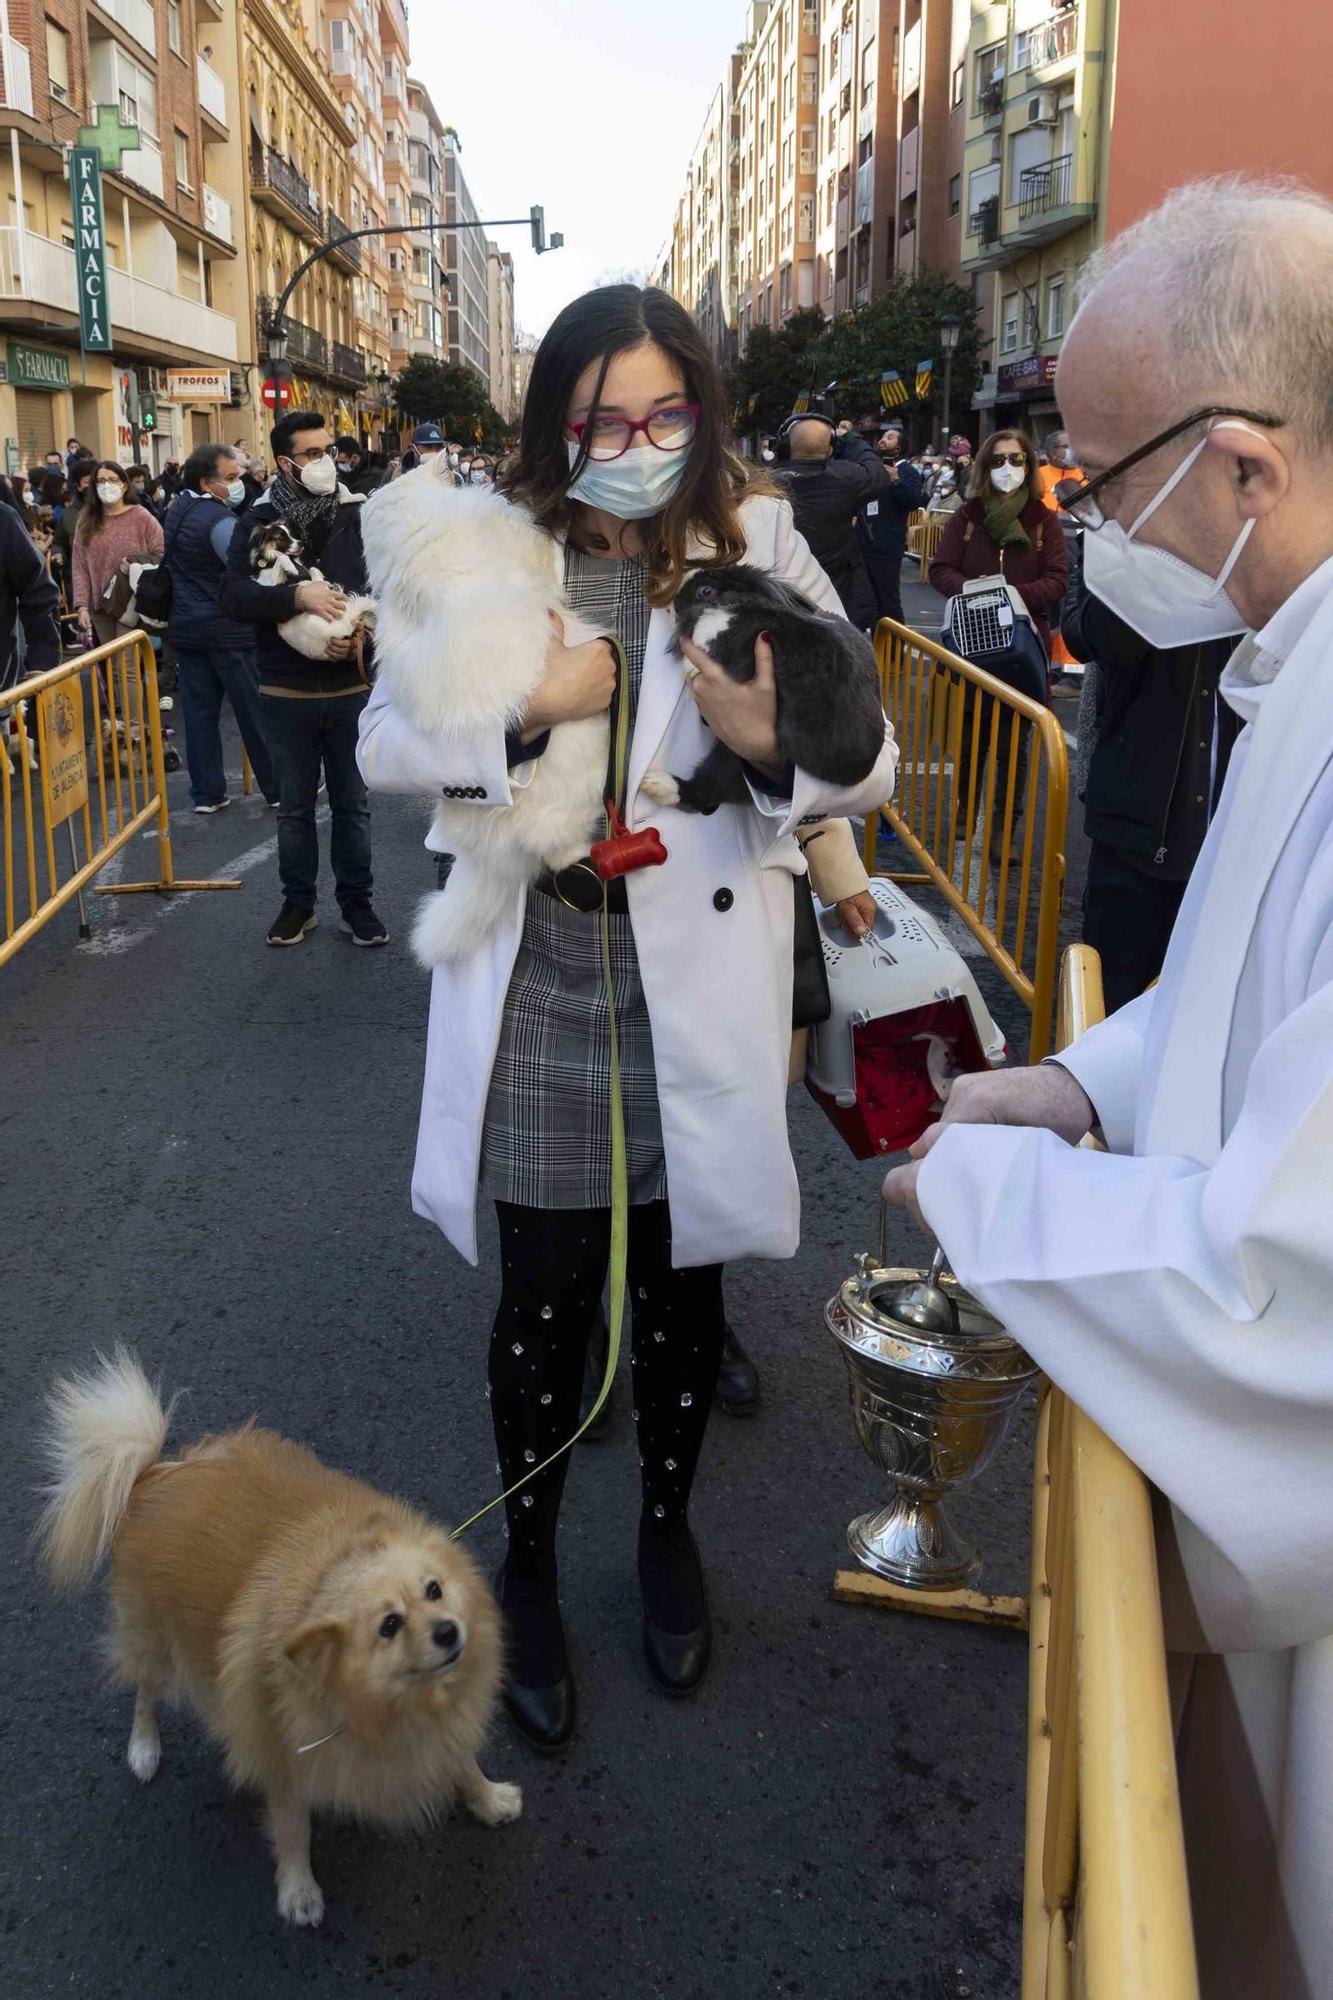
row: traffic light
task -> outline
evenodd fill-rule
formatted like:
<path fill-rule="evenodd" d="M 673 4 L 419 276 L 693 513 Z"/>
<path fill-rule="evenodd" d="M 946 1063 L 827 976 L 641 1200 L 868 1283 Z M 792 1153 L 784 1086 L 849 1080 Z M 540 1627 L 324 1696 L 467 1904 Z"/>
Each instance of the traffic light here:
<path fill-rule="evenodd" d="M 530 219 L 533 249 L 538 255 L 543 254 L 547 247 L 545 236 L 544 207 L 533 205 L 530 211 Z"/>
<path fill-rule="evenodd" d="M 145 431 L 154 431 L 157 426 L 157 416 L 155 400 L 152 396 L 144 396 L 141 401 L 141 428 Z"/>

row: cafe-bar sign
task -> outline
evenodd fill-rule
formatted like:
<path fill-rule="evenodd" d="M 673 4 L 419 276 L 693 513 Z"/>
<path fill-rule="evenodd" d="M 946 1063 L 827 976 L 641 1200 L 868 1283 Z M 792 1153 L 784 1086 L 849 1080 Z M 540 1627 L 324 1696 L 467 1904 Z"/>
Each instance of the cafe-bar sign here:
<path fill-rule="evenodd" d="M 70 181 L 74 220 L 76 280 L 80 320 L 80 346 L 86 352 L 111 352 L 111 326 L 107 288 L 107 263 L 99 151 L 93 147 L 75 147 L 70 153 Z"/>

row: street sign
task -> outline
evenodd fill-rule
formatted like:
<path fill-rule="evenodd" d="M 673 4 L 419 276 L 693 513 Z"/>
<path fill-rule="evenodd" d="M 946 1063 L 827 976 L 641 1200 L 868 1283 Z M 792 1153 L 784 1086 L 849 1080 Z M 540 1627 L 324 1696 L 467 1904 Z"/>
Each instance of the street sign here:
<path fill-rule="evenodd" d="M 76 283 L 80 321 L 80 347 L 86 352 L 110 353 L 112 345 L 107 290 L 107 268 L 99 151 L 93 147 L 76 147 L 70 152 L 70 180 L 75 232 Z"/>
<path fill-rule="evenodd" d="M 291 399 L 291 381 L 270 377 L 264 381 L 261 390 L 261 398 L 267 408 L 274 410 L 287 408 Z"/>

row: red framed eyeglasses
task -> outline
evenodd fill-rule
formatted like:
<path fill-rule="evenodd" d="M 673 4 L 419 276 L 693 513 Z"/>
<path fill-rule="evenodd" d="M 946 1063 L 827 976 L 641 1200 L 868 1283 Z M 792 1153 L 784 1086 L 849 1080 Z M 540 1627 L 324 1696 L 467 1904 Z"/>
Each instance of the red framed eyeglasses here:
<path fill-rule="evenodd" d="M 586 438 L 589 458 L 599 462 L 613 460 L 623 455 L 630 447 L 638 433 L 642 432 L 651 446 L 665 453 L 685 450 L 694 440 L 702 407 L 695 403 L 682 403 L 653 411 L 648 417 L 634 421 L 600 412 L 584 423 L 567 423 L 566 428 L 583 448 Z"/>

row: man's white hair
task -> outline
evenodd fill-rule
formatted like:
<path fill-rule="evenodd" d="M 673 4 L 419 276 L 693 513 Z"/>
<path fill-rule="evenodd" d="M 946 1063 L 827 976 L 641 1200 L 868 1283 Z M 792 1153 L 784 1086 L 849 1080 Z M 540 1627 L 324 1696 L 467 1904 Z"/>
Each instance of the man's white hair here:
<path fill-rule="evenodd" d="M 1164 305 L 1174 384 L 1184 392 L 1204 384 L 1208 395 L 1284 419 L 1318 451 L 1333 452 L 1333 202 L 1294 180 L 1249 178 L 1237 175 L 1203 179 L 1174 189 L 1158 206 L 1092 255 L 1079 274 L 1079 307 L 1085 306 L 1109 277 L 1133 259 L 1143 261 L 1143 285 Z"/>

